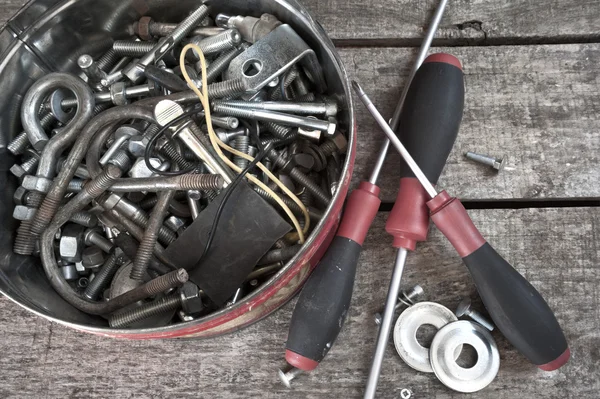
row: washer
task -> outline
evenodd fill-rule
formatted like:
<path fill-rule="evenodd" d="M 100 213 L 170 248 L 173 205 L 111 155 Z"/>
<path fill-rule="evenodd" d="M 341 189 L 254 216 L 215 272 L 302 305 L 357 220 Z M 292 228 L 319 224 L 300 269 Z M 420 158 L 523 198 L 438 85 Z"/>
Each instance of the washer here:
<path fill-rule="evenodd" d="M 440 329 L 450 323 L 457 321 L 457 317 L 447 308 L 437 303 L 429 302 L 420 302 L 406 309 L 399 317 L 395 325 L 394 332 L 394 341 L 396 349 L 401 358 L 411 367 L 419 371 L 432 373 L 433 371 L 430 361 L 430 349 L 424 347 L 417 341 L 416 334 L 418 329 L 424 325 L 433 325 L 435 328 Z M 458 349 L 456 357 L 461 353 L 462 346 Z"/>
<path fill-rule="evenodd" d="M 488 330 L 479 324 L 468 321 L 460 321 L 451 323 L 439 330 L 433 340 L 430 351 L 432 368 L 439 380 L 448 387 L 459 392 L 469 393 L 478 391 L 489 385 L 494 379 L 498 373 L 500 361 L 497 345 Z M 463 368 L 456 363 L 454 355 L 456 348 L 465 344 L 469 344 L 476 350 L 478 358 L 476 364 L 470 368 Z"/>

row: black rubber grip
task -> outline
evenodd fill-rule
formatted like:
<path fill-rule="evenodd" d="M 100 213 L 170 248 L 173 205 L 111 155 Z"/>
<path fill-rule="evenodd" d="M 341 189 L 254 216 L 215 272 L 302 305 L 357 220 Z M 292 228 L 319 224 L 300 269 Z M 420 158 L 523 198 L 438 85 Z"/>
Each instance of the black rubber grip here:
<path fill-rule="evenodd" d="M 463 114 L 464 100 L 464 79 L 462 70 L 456 66 L 442 62 L 426 62 L 418 70 L 412 82 L 404 104 L 397 133 L 399 138 L 432 184 L 436 184 L 439 178 L 456 139 Z M 401 166 L 401 177 L 416 177 L 403 160 Z"/>
<path fill-rule="evenodd" d="M 517 271 L 496 252 L 487 242 L 481 247 L 463 259 L 471 273 L 483 302 L 496 325 L 509 341 L 533 363 L 539 366 L 548 364 L 560 358 L 568 349 L 568 344 L 560 326 L 551 309 L 536 289 Z"/>
<path fill-rule="evenodd" d="M 341 330 L 349 308 L 352 295 L 357 264 L 362 247 L 354 241 L 344 237 L 336 236 L 328 250 L 302 290 L 291 320 L 290 329 L 286 346 L 288 350 L 313 361 L 320 362 L 327 354 Z"/>
<path fill-rule="evenodd" d="M 182 91 L 189 90 L 189 88 L 186 83 L 183 79 L 171 73 L 152 65 L 150 65 L 145 68 L 145 74 L 147 78 L 155 82 L 162 87 L 174 92 L 178 92 Z"/>

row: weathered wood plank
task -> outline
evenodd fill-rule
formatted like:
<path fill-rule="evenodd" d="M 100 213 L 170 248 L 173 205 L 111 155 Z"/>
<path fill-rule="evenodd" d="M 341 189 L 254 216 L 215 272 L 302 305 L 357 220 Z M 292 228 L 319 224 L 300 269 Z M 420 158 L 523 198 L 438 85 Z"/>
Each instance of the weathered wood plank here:
<path fill-rule="evenodd" d="M 600 196 L 598 163 L 600 151 L 600 104 L 598 100 L 598 67 L 600 59 L 600 44 L 574 44 L 569 45 L 474 47 L 439 48 L 435 51 L 446 51 L 459 57 L 463 64 L 466 84 L 465 113 L 457 141 L 439 184 L 461 198 L 472 199 L 522 199 L 590 197 Z M 391 117 L 402 87 L 417 50 L 392 48 L 343 48 L 340 53 L 351 78 L 358 79 L 386 118 Z M 355 183 L 369 176 L 372 161 L 377 155 L 384 136 L 358 99 L 355 105 L 359 130 L 359 149 L 354 178 Z M 393 200 L 396 196 L 399 172 L 399 156 L 394 152 L 389 158 L 380 179 L 383 200 Z M 486 167 L 465 159 L 463 155 L 467 150 L 501 156 L 508 153 L 511 168 L 497 174 Z"/>
<path fill-rule="evenodd" d="M 0 300 L 0 341 L 1 397 L 132 397 L 273 398 L 282 396 L 296 398 L 361 398 L 370 363 L 376 331 L 372 318 L 383 302 L 395 253 L 383 229 L 386 214 L 380 214 L 365 244 L 358 272 L 353 305 L 343 333 L 327 359 L 317 371 L 294 381 L 294 389 L 288 392 L 278 381 L 275 372 L 283 363 L 284 344 L 293 303 L 265 320 L 243 331 L 221 338 L 202 341 L 117 341 L 78 333 L 45 321 L 27 313 L 5 299 Z M 498 377 L 487 389 L 471 396 L 475 398 L 564 398 L 595 398 L 600 387 L 600 339 L 600 273 L 597 267 L 600 256 L 597 233 L 600 222 L 600 209 L 556 209 L 472 211 L 471 215 L 492 244 L 540 290 L 556 313 L 568 337 L 573 355 L 570 363 L 559 371 L 550 373 L 540 372 L 517 353 L 498 332 L 493 332 L 501 353 L 501 365 Z M 453 308 L 464 295 L 475 297 L 475 289 L 458 256 L 437 230 L 433 229 L 429 242 L 420 246 L 415 254 L 410 254 L 403 284 L 409 286 L 419 283 L 424 287 L 428 299 Z M 401 361 L 390 344 L 383 370 L 378 398 L 398 398 L 402 388 L 412 389 L 415 398 L 449 398 L 462 396 L 447 389 L 431 374 L 416 373 Z"/>
<path fill-rule="evenodd" d="M 600 30 L 600 2 L 593 0 L 583 0 L 576 3 L 566 0 L 521 1 L 517 0 L 496 1 L 492 0 L 450 0 L 436 38 L 455 43 L 475 42 L 484 43 L 509 43 L 540 40 L 544 41 L 553 40 L 557 41 L 590 39 L 597 38 Z M 428 25 L 433 11 L 438 6 L 439 0 L 414 1 L 410 0 L 372 1 L 346 0 L 304 0 L 303 2 L 334 39 L 347 40 L 381 39 L 401 45 L 417 45 L 424 34 L 424 27 Z"/>

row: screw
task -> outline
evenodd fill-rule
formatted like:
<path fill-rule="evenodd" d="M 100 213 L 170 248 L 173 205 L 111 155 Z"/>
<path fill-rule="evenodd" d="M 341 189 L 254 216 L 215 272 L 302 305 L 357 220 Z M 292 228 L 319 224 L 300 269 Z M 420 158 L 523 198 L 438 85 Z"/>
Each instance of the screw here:
<path fill-rule="evenodd" d="M 162 37 L 170 35 L 177 27 L 177 24 L 157 22 L 153 21 L 151 17 L 144 16 L 139 21 L 134 23 L 133 28 L 134 33 L 143 40 L 151 40 L 156 37 Z M 222 28 L 211 26 L 197 26 L 187 35 L 198 36 L 213 36 L 224 31 Z"/>
<path fill-rule="evenodd" d="M 84 296 L 91 300 L 96 300 L 108 285 L 116 273 L 119 267 L 118 256 L 113 252 L 111 252 L 108 258 L 107 258 L 97 274 L 84 291 Z"/>
<path fill-rule="evenodd" d="M 116 40 L 113 44 L 113 51 L 120 56 L 136 57 L 140 57 L 144 55 L 150 51 L 156 46 L 157 42 L 151 42 L 128 40 Z"/>
<path fill-rule="evenodd" d="M 207 69 L 206 78 L 208 84 L 213 83 L 228 67 L 231 62 L 249 46 L 244 45 L 240 46 L 232 49 L 225 52 L 213 61 Z"/>
<path fill-rule="evenodd" d="M 233 146 L 233 148 L 245 154 L 248 154 L 250 139 L 249 137 L 244 135 L 245 136 L 240 136 L 236 137 Z M 236 155 L 233 157 L 233 161 L 240 169 L 244 170 L 248 166 L 249 162 L 248 160 Z"/>
<path fill-rule="evenodd" d="M 98 65 L 93 59 L 91 55 L 85 54 L 78 57 L 78 65 L 82 70 L 88 78 L 90 83 L 94 84 L 99 82 L 107 76 L 106 72 L 102 71 Z"/>
<path fill-rule="evenodd" d="M 85 212 L 77 212 L 72 215 L 70 219 L 71 222 L 90 228 L 97 226 L 98 221 L 97 217 L 93 214 L 89 212 Z"/>
<path fill-rule="evenodd" d="M 485 155 L 472 152 L 468 152 L 464 155 L 469 159 L 482 164 L 487 165 L 499 172 L 499 171 L 503 170 L 506 165 L 508 161 L 508 156 L 504 155 L 501 159 Z"/>
<path fill-rule="evenodd" d="M 471 300 L 469 297 L 465 297 L 458 305 L 455 313 L 457 317 L 467 316 L 477 322 L 490 331 L 494 331 L 494 325 L 486 318 L 478 312 L 472 309 L 471 305 Z"/>
<path fill-rule="evenodd" d="M 286 73 L 283 85 L 284 86 L 284 90 L 288 88 L 298 76 L 300 71 L 294 66 L 289 69 L 290 70 Z M 280 100 L 286 100 L 286 98 L 282 98 L 283 94 L 279 85 L 277 87 L 273 88 L 269 98 L 273 101 Z"/>
<path fill-rule="evenodd" d="M 278 375 L 281 381 L 287 388 L 291 389 L 291 381 L 300 375 L 304 373 L 304 371 L 300 369 L 292 367 L 286 372 L 280 369 L 278 371 Z"/>
<path fill-rule="evenodd" d="M 89 229 L 84 232 L 84 243 L 88 246 L 97 246 L 105 252 L 110 254 L 113 249 L 113 244 L 109 240 L 104 237 L 96 230 Z"/>
<path fill-rule="evenodd" d="M 303 115 L 318 115 L 335 116 L 338 111 L 337 105 L 334 101 L 317 103 L 307 102 L 268 101 L 266 102 L 240 101 L 226 100 L 228 101 L 222 101 L 221 104 L 239 108 L 254 109 L 258 109 L 266 111 L 284 112 Z"/>
<path fill-rule="evenodd" d="M 112 67 L 116 65 L 122 57 L 116 54 L 116 53 L 111 47 L 97 62 L 97 66 L 103 71 L 109 71 Z"/>
<path fill-rule="evenodd" d="M 414 304 L 416 299 L 425 293 L 423 289 L 420 285 L 416 285 L 408 290 L 402 291 L 398 299 L 398 302 L 395 307 L 395 311 L 400 310 L 404 306 L 410 307 Z M 382 315 L 383 311 L 375 314 L 375 323 L 380 326 L 382 319 Z"/>
<path fill-rule="evenodd" d="M 191 38 L 190 43 L 196 44 L 202 51 L 206 55 L 211 55 L 225 51 L 240 45 L 242 41 L 242 37 L 237 29 L 231 29 L 210 37 L 205 38 L 196 36 L 198 37 Z M 198 57 L 199 57 L 197 53 L 193 53 Z"/>
<path fill-rule="evenodd" d="M 24 162 L 20 165 L 16 164 L 10 168 L 11 173 L 22 181 L 26 175 L 30 175 L 34 172 L 36 168 L 39 163 L 40 157 L 35 151 L 31 151 L 31 157 Z"/>
<path fill-rule="evenodd" d="M 194 164 L 187 161 L 183 155 L 167 140 L 163 140 L 156 146 L 156 150 L 176 163 L 183 170 L 189 170 L 194 168 Z"/>

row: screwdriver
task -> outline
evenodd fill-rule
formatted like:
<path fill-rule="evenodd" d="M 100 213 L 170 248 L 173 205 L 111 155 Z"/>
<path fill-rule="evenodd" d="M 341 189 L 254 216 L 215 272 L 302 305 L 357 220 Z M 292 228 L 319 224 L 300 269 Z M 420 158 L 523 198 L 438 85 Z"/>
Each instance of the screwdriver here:
<path fill-rule="evenodd" d="M 379 156 L 369 180 L 361 182 L 358 188 L 351 193 L 346 203 L 345 210 L 338 231 L 326 253 L 305 284 L 293 313 L 286 345 L 286 361 L 292 366 L 305 371 L 313 371 L 328 353 L 342 328 L 350 305 L 358 261 L 364 240 L 381 204 L 379 197 L 380 189 L 376 184 L 389 148 L 387 139 L 381 149 Z M 390 124 L 393 129 L 397 129 L 402 109 L 411 83 L 427 54 L 448 0 L 441 0 L 432 20 L 419 53 Z"/>
<path fill-rule="evenodd" d="M 427 203 L 433 222 L 452 244 L 465 263 L 474 281 L 480 296 L 495 324 L 513 346 L 534 364 L 544 371 L 553 371 L 563 366 L 569 360 L 570 352 L 565 336 L 554 314 L 539 292 L 516 270 L 487 243 L 473 223 L 461 202 L 444 191 L 438 193 L 423 171 L 385 121 L 358 83 L 353 82 L 353 86 L 359 97 L 426 191 L 430 199 Z"/>

